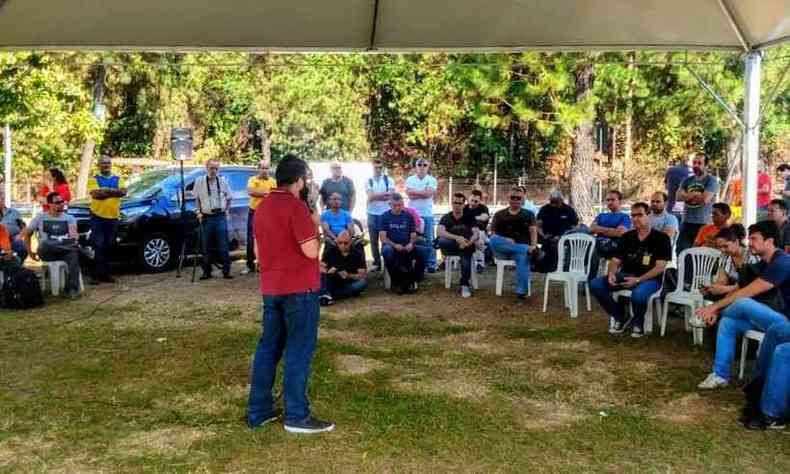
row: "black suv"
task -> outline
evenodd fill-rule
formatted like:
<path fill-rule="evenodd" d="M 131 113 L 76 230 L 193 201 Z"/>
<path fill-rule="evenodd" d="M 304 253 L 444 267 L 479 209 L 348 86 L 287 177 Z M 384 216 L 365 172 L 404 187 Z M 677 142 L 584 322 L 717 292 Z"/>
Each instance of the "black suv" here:
<path fill-rule="evenodd" d="M 176 166 L 147 172 L 133 176 L 127 180 L 128 195 L 122 200 L 120 221 L 116 241 L 111 253 L 111 259 L 116 262 L 135 263 L 146 272 L 159 272 L 169 269 L 177 262 L 185 235 L 187 239 L 186 255 L 195 253 L 195 241 L 197 221 L 195 211 L 195 201 L 191 191 L 197 178 L 206 175 L 205 167 L 184 166 L 184 176 L 186 195 L 185 226 L 182 222 L 180 208 L 180 171 Z M 246 246 L 248 206 L 247 180 L 256 174 L 255 167 L 226 165 L 222 167 L 220 174 L 227 178 L 231 189 L 232 200 L 228 224 L 229 249 L 235 250 Z M 67 212 L 77 219 L 79 232 L 84 243 L 89 239 L 90 229 L 89 199 L 71 201 Z"/>

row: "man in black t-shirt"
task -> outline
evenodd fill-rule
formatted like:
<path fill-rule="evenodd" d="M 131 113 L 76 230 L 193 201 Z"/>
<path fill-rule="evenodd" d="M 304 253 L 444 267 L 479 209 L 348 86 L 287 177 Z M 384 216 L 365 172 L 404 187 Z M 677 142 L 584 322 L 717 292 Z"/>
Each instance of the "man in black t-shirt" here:
<path fill-rule="evenodd" d="M 537 251 L 538 235 L 534 213 L 522 208 L 525 194 L 524 189 L 519 186 L 514 186 L 510 191 L 508 207 L 499 211 L 494 215 L 491 225 L 492 234 L 489 240 L 493 252 L 498 258 L 515 260 L 517 277 L 516 294 L 519 299 L 526 299 L 529 288 L 530 263 L 529 256 Z"/>
<path fill-rule="evenodd" d="M 348 231 L 343 231 L 337 237 L 334 245 L 326 247 L 321 264 L 321 291 L 319 300 L 322 305 L 331 305 L 335 299 L 359 296 L 365 289 L 367 285 L 366 280 L 367 275 L 365 257 L 363 248 L 352 245 L 352 240 Z"/>
<path fill-rule="evenodd" d="M 578 225 L 578 217 L 576 211 L 570 206 L 565 204 L 563 196 L 560 191 L 553 191 L 550 195 L 549 203 L 543 206 L 538 213 L 537 217 L 539 237 L 545 257 L 540 261 L 540 266 L 543 272 L 549 272 L 563 269 L 557 269 L 558 257 L 558 252 L 557 247 L 560 238 L 569 231 Z"/>
<path fill-rule="evenodd" d="M 472 258 L 476 248 L 475 243 L 479 237 L 479 230 L 475 218 L 469 213 L 464 212 L 464 205 L 466 201 L 465 195 L 461 193 L 455 193 L 452 199 L 452 211 L 441 218 L 438 228 L 438 245 L 444 255 L 460 255 L 461 261 L 460 292 L 463 299 L 471 296 L 470 282 Z"/>
<path fill-rule="evenodd" d="M 483 202 L 483 192 L 475 188 L 471 193 L 468 203 L 464 208 L 464 212 L 468 213 L 474 217 L 479 231 L 479 236 L 476 245 L 477 250 L 484 252 L 485 261 L 489 263 L 493 263 L 493 255 L 490 248 L 487 246 L 488 240 L 487 230 L 491 217 L 489 209 Z M 478 271 L 482 271 L 482 267 L 479 267 Z"/>
<path fill-rule="evenodd" d="M 631 218 L 635 228 L 623 234 L 620 238 L 616 252 L 609 264 L 607 275 L 596 278 L 589 283 L 591 291 L 610 317 L 609 334 L 621 334 L 633 317 L 632 337 L 637 338 L 643 336 L 643 326 L 648 300 L 660 287 L 660 279 L 666 265 L 671 259 L 671 241 L 665 233 L 650 228 L 649 209 L 647 203 L 639 202 L 631 207 Z M 623 306 L 616 303 L 612 297 L 612 293 L 623 289 L 631 289 L 631 316 L 626 316 Z"/>

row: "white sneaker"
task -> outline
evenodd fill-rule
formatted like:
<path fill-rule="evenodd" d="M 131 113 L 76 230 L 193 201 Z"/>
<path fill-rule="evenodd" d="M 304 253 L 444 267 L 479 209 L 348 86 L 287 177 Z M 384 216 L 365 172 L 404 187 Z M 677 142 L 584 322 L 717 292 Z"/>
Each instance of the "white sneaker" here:
<path fill-rule="evenodd" d="M 242 275 L 246 275 L 250 273 L 252 271 L 248 268 L 246 267 L 242 269 L 240 273 Z"/>
<path fill-rule="evenodd" d="M 620 322 L 614 317 L 610 317 L 609 324 L 609 334 L 620 334 L 623 332 L 624 328 L 624 324 Z"/>
<path fill-rule="evenodd" d="M 702 390 L 712 390 L 728 386 L 728 381 L 719 376 L 712 372 L 697 387 Z"/>
<path fill-rule="evenodd" d="M 469 286 L 462 286 L 461 289 L 461 297 L 464 298 L 468 298 L 472 296 L 471 290 Z"/>

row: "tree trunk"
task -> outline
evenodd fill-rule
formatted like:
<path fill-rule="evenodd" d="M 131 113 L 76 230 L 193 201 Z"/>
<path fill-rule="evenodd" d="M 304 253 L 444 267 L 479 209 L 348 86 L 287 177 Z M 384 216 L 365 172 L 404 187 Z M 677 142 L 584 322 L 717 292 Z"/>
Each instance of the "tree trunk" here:
<path fill-rule="evenodd" d="M 77 197 L 80 198 L 87 196 L 87 185 L 93 160 L 96 142 L 93 138 L 89 138 L 86 142 L 84 146 L 81 158 L 77 187 Z M 104 95 L 104 86 L 107 72 L 104 64 L 99 64 L 96 69 L 93 96 L 94 118 L 99 121 L 97 105 L 102 104 Z"/>
<path fill-rule="evenodd" d="M 632 132 L 633 112 L 634 82 L 633 76 L 635 64 L 635 53 L 631 52 L 629 55 L 628 64 L 629 78 L 628 93 L 626 106 L 625 129 L 625 139 L 624 154 L 620 174 L 620 186 L 619 188 L 622 192 L 622 182 L 624 182 L 626 166 L 632 160 L 633 142 Z"/>
<path fill-rule="evenodd" d="M 258 132 L 260 134 L 261 144 L 262 159 L 267 162 L 271 163 L 271 144 L 272 142 L 270 134 L 265 123 L 261 122 L 260 128 Z"/>
<path fill-rule="evenodd" d="M 594 204 L 592 198 L 593 172 L 593 159 L 595 151 L 594 129 L 592 121 L 586 120 L 574 128 L 574 141 L 571 162 L 571 202 L 578 214 L 581 222 L 590 223 L 594 217 Z M 586 63 L 576 70 L 576 97 L 577 103 L 581 103 L 592 93 L 593 71 L 593 63 Z"/>

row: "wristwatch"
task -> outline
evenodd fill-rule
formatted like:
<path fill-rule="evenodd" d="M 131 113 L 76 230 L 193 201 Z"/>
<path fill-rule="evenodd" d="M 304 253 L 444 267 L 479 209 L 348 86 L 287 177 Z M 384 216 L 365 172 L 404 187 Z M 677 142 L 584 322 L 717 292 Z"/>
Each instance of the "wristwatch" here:
<path fill-rule="evenodd" d="M 642 283 L 641 282 L 641 280 L 638 276 L 636 279 L 636 284 Z"/>

